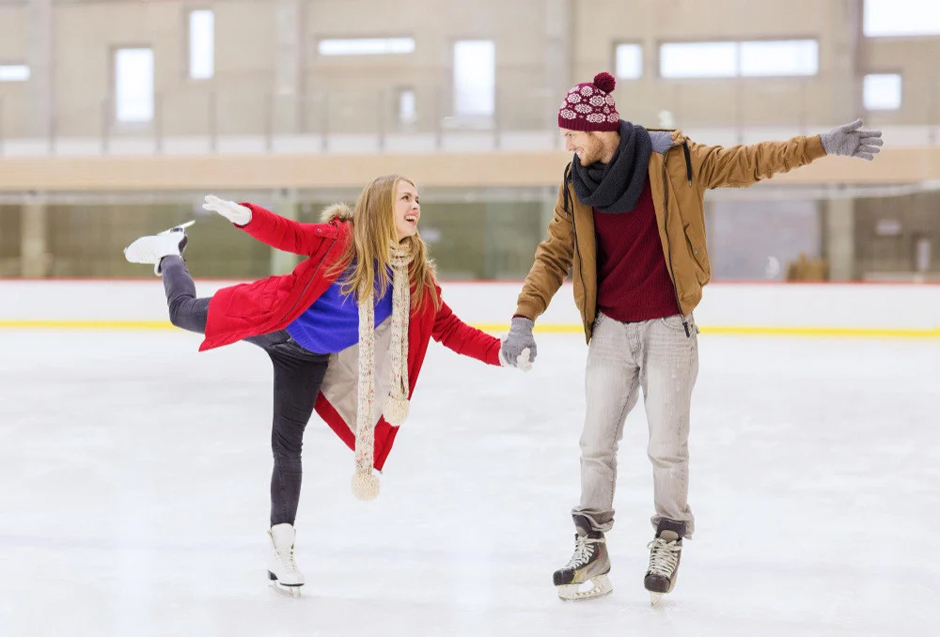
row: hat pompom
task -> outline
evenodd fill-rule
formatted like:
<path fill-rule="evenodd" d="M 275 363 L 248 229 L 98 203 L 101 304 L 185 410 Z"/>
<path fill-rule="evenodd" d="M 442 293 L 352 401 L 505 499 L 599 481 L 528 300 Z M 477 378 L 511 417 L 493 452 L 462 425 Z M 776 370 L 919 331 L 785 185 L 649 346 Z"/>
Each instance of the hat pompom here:
<path fill-rule="evenodd" d="M 362 473 L 356 472 L 352 479 L 352 491 L 356 498 L 360 500 L 367 501 L 375 499 L 379 493 L 379 477 L 370 472 L 368 473 Z"/>
<path fill-rule="evenodd" d="M 594 85 L 605 93 L 610 93 L 616 88 L 616 80 L 612 75 L 606 72 L 601 72 L 594 77 Z"/>

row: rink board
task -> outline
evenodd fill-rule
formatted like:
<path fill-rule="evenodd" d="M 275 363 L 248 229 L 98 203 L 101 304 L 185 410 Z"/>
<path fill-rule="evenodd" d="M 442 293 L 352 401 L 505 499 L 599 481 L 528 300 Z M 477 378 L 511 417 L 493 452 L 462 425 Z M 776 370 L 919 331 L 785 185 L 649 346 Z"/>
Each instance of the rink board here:
<path fill-rule="evenodd" d="M 703 333 L 726 334 L 940 338 L 940 286 L 908 284 L 815 284 L 713 283 L 706 288 L 703 300 L 694 314 Z M 0 294 L 5 301 L 0 308 L 0 328 L 107 329 L 127 329 L 138 330 L 169 329 L 161 282 L 157 280 L 0 280 Z M 506 332 L 522 282 L 449 282 L 443 283 L 444 299 L 463 320 L 491 332 Z M 578 332 L 582 330 L 570 284 L 562 286 L 548 311 L 537 321 L 537 330 L 545 332 Z M 238 282 L 199 280 L 196 285 L 199 295 L 209 295 L 218 288 Z"/>

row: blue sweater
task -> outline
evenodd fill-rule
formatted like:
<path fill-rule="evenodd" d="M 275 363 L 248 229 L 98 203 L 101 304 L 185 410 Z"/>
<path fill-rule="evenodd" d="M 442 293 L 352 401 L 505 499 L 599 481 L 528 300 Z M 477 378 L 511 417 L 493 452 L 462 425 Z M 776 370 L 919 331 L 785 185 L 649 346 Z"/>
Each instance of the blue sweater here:
<path fill-rule="evenodd" d="M 325 354 L 336 353 L 358 343 L 359 316 L 355 295 L 344 296 L 341 291 L 342 282 L 338 281 L 330 286 L 305 312 L 286 327 L 287 331 L 296 342 L 310 352 Z M 392 287 L 390 286 L 385 295 L 375 303 L 375 325 L 379 325 L 392 314 Z"/>

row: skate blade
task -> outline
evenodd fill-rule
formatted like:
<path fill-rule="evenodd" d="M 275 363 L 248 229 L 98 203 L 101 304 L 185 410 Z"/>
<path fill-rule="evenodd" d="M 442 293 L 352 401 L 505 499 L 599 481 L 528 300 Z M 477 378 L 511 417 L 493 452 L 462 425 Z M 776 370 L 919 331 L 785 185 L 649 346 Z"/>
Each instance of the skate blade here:
<path fill-rule="evenodd" d="M 667 594 L 671 593 L 675 585 L 675 580 L 673 580 L 670 585 L 669 589 L 665 592 L 659 592 L 649 591 L 650 595 L 650 600 L 651 606 L 656 607 L 661 606 L 664 599 Z"/>
<path fill-rule="evenodd" d="M 276 581 L 272 581 L 270 584 L 270 588 L 277 593 L 284 596 L 294 598 L 301 598 L 301 590 L 302 586 L 285 586 Z"/>
<path fill-rule="evenodd" d="M 599 575 L 582 583 L 556 586 L 559 598 L 565 601 L 581 601 L 605 596 L 612 593 L 612 585 L 607 575 Z"/>
<path fill-rule="evenodd" d="M 268 575 L 269 583 L 270 587 L 278 593 L 289 597 L 298 598 L 301 596 L 301 589 L 304 584 L 294 585 L 285 585 L 279 582 L 274 574 L 269 570 Z"/>
<path fill-rule="evenodd" d="M 159 235 L 164 235 L 176 231 L 176 232 L 184 230 L 194 225 L 197 222 L 194 220 L 190 220 L 190 221 L 180 224 L 169 229 L 159 233 Z"/>
<path fill-rule="evenodd" d="M 650 594 L 650 600 L 651 606 L 656 607 L 660 605 L 664 597 L 668 594 L 672 592 L 676 584 L 677 579 L 675 578 L 671 580 L 668 589 L 664 592 L 657 592 L 647 589 Z"/>

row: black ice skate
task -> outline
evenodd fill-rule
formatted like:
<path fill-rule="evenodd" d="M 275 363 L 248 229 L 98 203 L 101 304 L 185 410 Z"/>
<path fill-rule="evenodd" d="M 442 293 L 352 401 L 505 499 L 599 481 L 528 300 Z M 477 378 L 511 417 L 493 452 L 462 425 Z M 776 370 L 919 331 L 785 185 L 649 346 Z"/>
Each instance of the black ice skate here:
<path fill-rule="evenodd" d="M 675 586 L 682 549 L 682 540 L 685 530 L 685 524 L 664 519 L 659 522 L 655 539 L 647 545 L 650 550 L 649 568 L 644 579 L 645 588 L 650 592 L 652 606 L 658 604 L 664 595 L 671 592 Z"/>
<path fill-rule="evenodd" d="M 575 551 L 567 565 L 554 573 L 553 580 L 560 598 L 567 601 L 585 600 L 607 595 L 612 592 L 612 586 L 607 575 L 611 569 L 604 532 L 591 530 L 590 522 L 582 516 L 575 516 L 577 531 L 575 535 Z"/>

